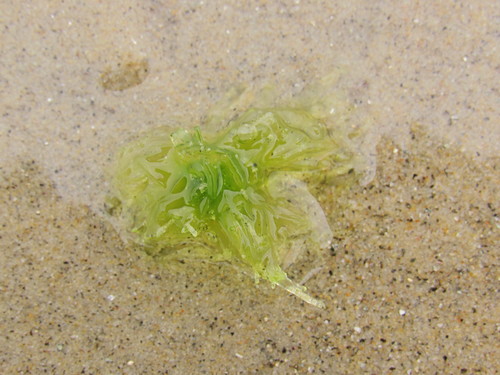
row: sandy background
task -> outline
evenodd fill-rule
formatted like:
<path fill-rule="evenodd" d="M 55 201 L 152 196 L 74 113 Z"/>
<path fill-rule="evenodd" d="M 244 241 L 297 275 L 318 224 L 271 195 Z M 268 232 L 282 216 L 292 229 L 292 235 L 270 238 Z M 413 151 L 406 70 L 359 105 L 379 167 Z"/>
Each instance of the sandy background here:
<path fill-rule="evenodd" d="M 297 374 L 314 373 L 337 374 L 495 374 L 500 369 L 498 344 L 499 166 L 500 115 L 499 78 L 500 3 L 493 1 L 287 1 L 132 1 L 112 2 L 42 1 L 22 2 L 0 1 L 0 372 L 4 374 L 233 374 L 242 373 Z M 367 185 L 341 191 L 333 187 L 323 193 L 323 203 L 334 233 L 334 247 L 319 256 L 311 254 L 289 272 L 299 281 L 315 263 L 323 268 L 305 284 L 313 294 L 324 300 L 328 308 L 319 310 L 276 288 L 254 282 L 224 265 L 195 265 L 173 272 L 162 269 L 124 244 L 103 213 L 103 201 L 107 186 L 103 171 L 117 147 L 137 132 L 162 124 L 198 124 L 211 106 L 238 81 L 254 87 L 271 83 L 290 95 L 340 67 L 343 73 L 338 87 L 372 125 L 370 132 L 377 155 L 376 177 Z M 101 76 L 146 63 L 148 73 L 131 75 L 133 86 L 120 91 L 103 89 Z"/>

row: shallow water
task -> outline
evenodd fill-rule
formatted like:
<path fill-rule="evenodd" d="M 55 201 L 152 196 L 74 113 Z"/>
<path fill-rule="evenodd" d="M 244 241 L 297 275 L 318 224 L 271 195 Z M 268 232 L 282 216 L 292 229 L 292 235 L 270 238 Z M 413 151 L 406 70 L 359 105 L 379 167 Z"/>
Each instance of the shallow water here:
<path fill-rule="evenodd" d="M 2 224 L 0 346 L 0 368 L 6 373 L 74 372 L 169 373 L 358 373 L 362 372 L 449 373 L 480 371 L 487 373 L 498 367 L 497 332 L 490 312 L 495 308 L 495 261 L 498 245 L 498 161 L 499 117 L 497 36 L 495 22 L 500 6 L 493 2 L 402 3 L 354 1 L 347 5 L 299 1 L 287 6 L 277 2 L 230 3 L 202 2 L 122 2 L 118 5 L 89 2 L 84 5 L 72 1 L 24 5 L 6 2 L 0 5 L 2 32 L 0 82 L 2 120 L 0 138 Z M 337 86 L 370 124 L 369 142 L 377 148 L 377 173 L 370 183 L 346 191 L 333 187 L 318 193 L 334 232 L 334 247 L 319 256 L 311 254 L 290 270 L 297 281 L 312 269 L 319 270 L 305 284 L 328 304 L 324 312 L 305 305 L 279 290 L 259 285 L 225 265 L 189 265 L 174 272 L 163 270 L 127 247 L 103 215 L 103 197 L 108 188 L 104 171 L 118 146 L 139 132 L 161 125 L 192 126 L 201 123 L 209 108 L 239 81 L 257 87 L 271 83 L 290 96 L 339 67 L 344 72 Z M 147 75 L 121 91 L 104 90 L 101 75 L 119 66 L 133 66 L 147 60 Z"/>

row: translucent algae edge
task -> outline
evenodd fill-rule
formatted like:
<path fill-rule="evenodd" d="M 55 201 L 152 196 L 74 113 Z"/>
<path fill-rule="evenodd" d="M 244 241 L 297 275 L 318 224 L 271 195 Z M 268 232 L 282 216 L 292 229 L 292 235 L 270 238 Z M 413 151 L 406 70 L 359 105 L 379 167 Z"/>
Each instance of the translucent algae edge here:
<path fill-rule="evenodd" d="M 113 177 L 113 200 L 120 208 L 120 216 L 135 241 L 143 246 L 149 254 L 168 260 L 191 258 L 230 262 L 254 274 L 257 280 L 261 278 L 280 286 L 312 305 L 324 308 L 324 303 L 306 293 L 306 288 L 290 280 L 281 265 L 290 263 L 304 245 L 317 248 L 327 246 L 332 236 L 323 211 L 302 180 L 306 179 L 310 183 L 352 171 L 355 160 L 345 142 L 346 136 L 332 137 L 322 120 L 304 108 L 251 108 L 233 120 L 220 132 L 203 136 L 200 129 L 172 131 L 166 128 L 157 129 L 123 147 L 117 155 Z"/>

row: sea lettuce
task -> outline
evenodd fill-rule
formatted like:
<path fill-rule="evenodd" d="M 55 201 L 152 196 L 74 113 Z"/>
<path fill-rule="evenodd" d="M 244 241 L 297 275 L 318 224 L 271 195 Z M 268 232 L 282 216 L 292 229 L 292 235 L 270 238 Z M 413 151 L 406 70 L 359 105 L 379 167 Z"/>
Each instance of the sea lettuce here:
<path fill-rule="evenodd" d="M 292 281 L 283 270 L 283 264 L 292 262 L 303 247 L 326 247 L 330 241 L 331 233 L 323 211 L 317 201 L 310 193 L 304 180 L 311 182 L 322 180 L 328 176 L 348 173 L 352 170 L 353 158 L 341 137 L 332 137 L 322 119 L 306 109 L 297 107 L 250 108 L 234 119 L 222 130 L 203 135 L 200 128 L 184 129 L 159 128 L 124 146 L 117 155 L 113 181 L 115 202 L 119 202 L 122 216 L 135 241 L 141 244 L 151 255 L 169 260 L 188 258 L 230 262 L 252 274 L 284 288 L 307 302 L 320 307 L 324 306 L 323 302 L 307 294 L 304 287 Z"/>

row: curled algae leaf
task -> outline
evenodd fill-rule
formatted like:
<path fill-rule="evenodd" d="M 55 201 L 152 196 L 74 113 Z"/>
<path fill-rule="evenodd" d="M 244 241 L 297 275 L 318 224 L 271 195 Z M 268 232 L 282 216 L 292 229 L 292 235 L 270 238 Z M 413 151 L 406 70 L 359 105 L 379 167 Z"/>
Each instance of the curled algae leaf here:
<path fill-rule="evenodd" d="M 260 278 L 282 287 L 307 302 L 319 307 L 324 307 L 323 302 L 307 294 L 305 288 L 289 279 L 282 266 L 292 262 L 305 243 L 315 248 L 328 246 L 331 234 L 323 211 L 302 180 L 319 181 L 329 175 L 345 174 L 352 170 L 354 159 L 342 141 L 333 139 L 322 120 L 314 116 L 305 108 L 251 108 L 233 120 L 220 132 L 203 136 L 199 127 L 193 130 L 160 128 L 123 147 L 118 154 L 114 176 L 115 200 L 120 202 L 122 216 L 127 226 L 134 234 L 134 240 L 142 245 L 150 255 L 168 260 L 191 258 L 230 262 Z"/>

